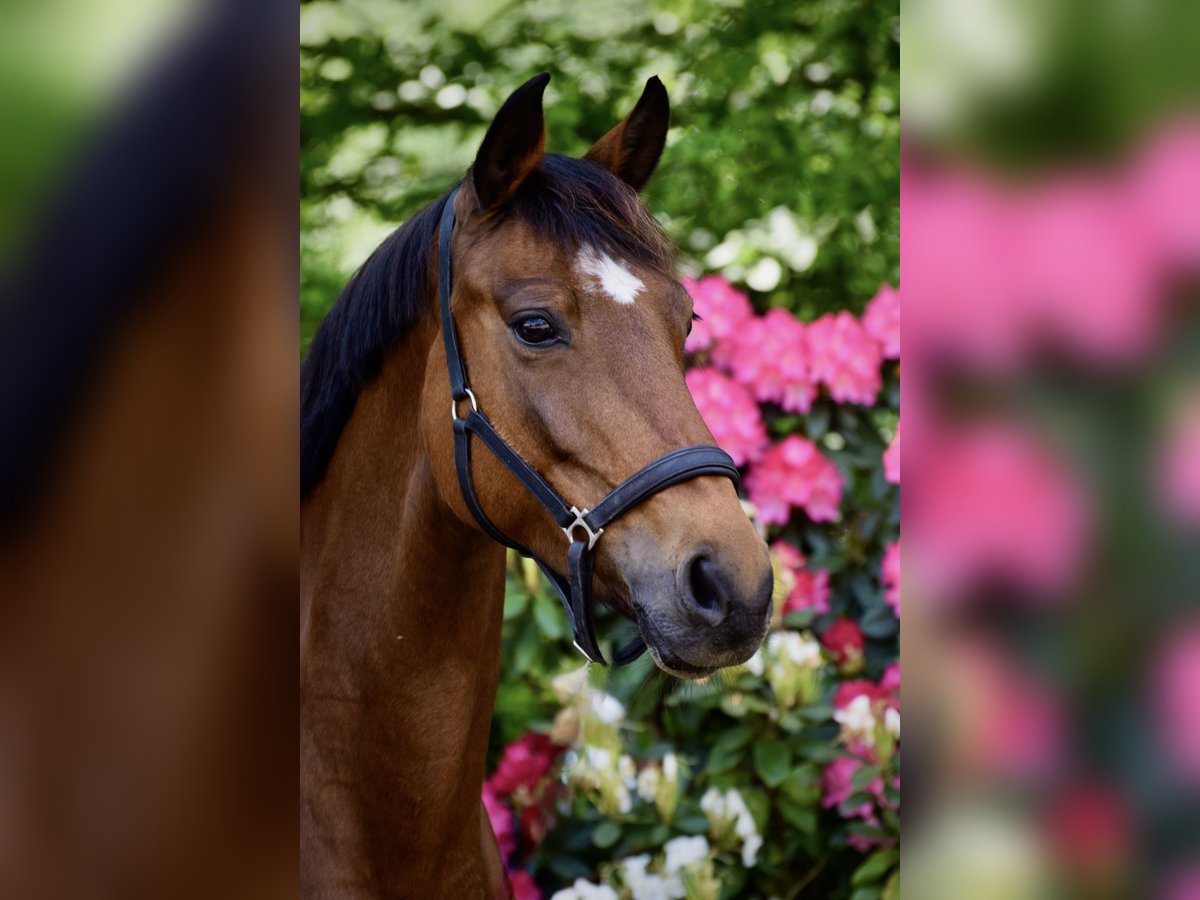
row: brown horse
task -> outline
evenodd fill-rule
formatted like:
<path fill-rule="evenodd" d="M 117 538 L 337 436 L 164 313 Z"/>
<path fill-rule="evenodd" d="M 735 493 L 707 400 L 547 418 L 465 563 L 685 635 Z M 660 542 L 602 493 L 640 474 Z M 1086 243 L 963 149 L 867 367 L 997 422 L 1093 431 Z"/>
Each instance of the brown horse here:
<path fill-rule="evenodd" d="M 499 663 L 505 551 L 478 527 L 456 480 L 449 378 L 437 309 L 437 229 L 447 203 L 453 203 L 453 320 L 478 403 L 507 442 L 564 497 L 595 501 L 644 465 L 680 447 L 713 443 L 683 383 L 684 341 L 692 316 L 691 301 L 672 273 L 673 252 L 637 196 L 662 154 L 669 114 L 665 89 L 652 77 L 635 109 L 580 160 L 544 153 L 543 74 L 518 89 L 498 112 L 461 187 L 415 215 L 377 250 L 347 286 L 314 341 L 302 375 L 301 851 L 303 897 L 491 897 L 508 895 L 503 868 L 480 797 Z M 745 516 L 728 478 L 696 477 L 659 492 L 612 523 L 596 546 L 595 594 L 635 621 L 658 666 L 673 674 L 696 678 L 747 659 L 763 639 L 770 613 L 771 573 L 766 547 Z M 495 526 L 562 575 L 566 566 L 562 530 L 494 454 L 478 452 L 470 465 L 477 501 Z"/>

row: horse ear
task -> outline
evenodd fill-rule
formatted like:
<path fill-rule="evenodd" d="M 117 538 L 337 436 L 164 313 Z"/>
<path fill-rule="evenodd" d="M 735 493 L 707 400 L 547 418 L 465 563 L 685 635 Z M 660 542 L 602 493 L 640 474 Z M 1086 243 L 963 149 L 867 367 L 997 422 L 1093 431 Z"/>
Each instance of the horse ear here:
<path fill-rule="evenodd" d="M 488 129 L 471 170 L 471 181 L 481 208 L 490 209 L 510 198 L 524 180 L 537 166 L 543 155 L 545 136 L 542 102 L 544 90 L 551 76 L 544 71 L 516 89 L 503 104 Z"/>
<path fill-rule="evenodd" d="M 606 167 L 637 191 L 644 187 L 654 170 L 664 147 L 670 118 L 669 99 L 665 88 L 657 76 L 652 76 L 647 82 L 641 97 L 632 111 L 617 125 L 592 146 L 583 158 Z"/>

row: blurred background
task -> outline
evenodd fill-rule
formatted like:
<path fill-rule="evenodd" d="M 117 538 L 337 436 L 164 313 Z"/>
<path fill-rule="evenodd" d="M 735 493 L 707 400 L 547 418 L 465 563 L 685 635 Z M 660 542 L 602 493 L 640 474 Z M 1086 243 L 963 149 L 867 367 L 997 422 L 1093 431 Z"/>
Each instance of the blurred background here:
<path fill-rule="evenodd" d="M 660 678 L 648 658 L 620 672 L 583 668 L 557 600 L 531 564 L 511 559 L 505 614 L 504 658 L 484 795 L 517 897 L 707 898 L 780 897 L 896 898 L 899 891 L 898 452 L 894 451 L 899 405 L 899 13 L 896 2 L 668 0 L 657 2 L 318 2 L 301 4 L 301 351 L 349 276 L 386 234 L 465 173 L 496 110 L 512 90 L 543 69 L 553 74 L 545 96 L 547 149 L 579 156 L 633 107 L 649 75 L 661 77 L 671 98 L 672 122 L 663 159 L 643 198 L 682 251 L 682 275 L 700 316 L 689 341 L 689 385 L 712 432 L 743 469 L 749 510 L 774 548 L 778 619 L 766 647 L 746 667 L 693 685 Z M 611 617 L 599 623 L 606 644 L 621 643 L 629 627 Z"/>
<path fill-rule="evenodd" d="M 1200 8 L 1187 2 L 917 2 L 904 4 L 903 286 L 906 298 L 905 678 L 909 716 L 905 880 L 912 897 L 1199 897 L 1200 646 L 1196 608 L 1200 538 L 1200 318 L 1196 300 L 1200 265 L 1200 60 L 1194 51 Z"/>
<path fill-rule="evenodd" d="M 295 10 L 274 2 L 54 1 L 0 6 L 0 505 L 0 896 L 60 898 L 294 897 L 297 871 L 296 772 L 297 404 Z"/>

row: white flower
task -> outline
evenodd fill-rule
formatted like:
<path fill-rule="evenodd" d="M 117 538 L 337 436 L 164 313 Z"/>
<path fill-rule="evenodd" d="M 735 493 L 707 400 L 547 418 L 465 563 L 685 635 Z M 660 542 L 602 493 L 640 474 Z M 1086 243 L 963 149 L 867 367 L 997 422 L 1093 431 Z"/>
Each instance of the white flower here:
<path fill-rule="evenodd" d="M 614 889 L 606 885 L 595 885 L 579 877 L 572 886 L 561 890 L 552 895 L 551 900 L 619 900 L 617 893 Z"/>
<path fill-rule="evenodd" d="M 637 776 L 636 789 L 639 796 L 648 803 L 653 802 L 656 796 L 661 779 L 659 768 L 651 765 L 641 771 Z"/>
<path fill-rule="evenodd" d="M 618 759 L 618 772 L 623 780 L 624 780 L 632 786 L 632 783 L 637 776 L 637 770 L 633 760 L 628 754 L 622 754 Z"/>
<path fill-rule="evenodd" d="M 664 846 L 665 854 L 664 871 L 669 874 L 675 874 L 686 867 L 695 863 L 701 862 L 708 858 L 709 846 L 707 839 L 703 836 L 681 836 L 668 841 Z"/>
<path fill-rule="evenodd" d="M 599 772 L 608 770 L 611 766 L 613 761 L 611 752 L 605 748 L 591 747 L 585 748 L 586 760 L 587 765 L 591 770 Z"/>
<path fill-rule="evenodd" d="M 763 840 L 756 832 L 755 834 L 746 837 L 743 844 L 742 851 L 742 855 L 743 865 L 747 868 L 753 868 L 756 863 L 757 853 L 762 846 Z"/>
<path fill-rule="evenodd" d="M 625 718 L 625 707 L 614 697 L 601 691 L 596 691 L 590 699 L 590 706 L 599 721 L 608 725 L 617 725 Z"/>
<path fill-rule="evenodd" d="M 580 694 L 588 689 L 588 666 L 584 665 L 580 669 L 558 675 L 551 680 L 551 687 L 556 697 L 560 703 L 566 703 L 575 696 Z"/>
<path fill-rule="evenodd" d="M 630 890 L 633 900 L 678 900 L 685 897 L 685 891 L 679 878 L 651 873 L 647 871 L 651 858 L 648 853 L 623 860 L 620 864 L 622 882 Z"/>
<path fill-rule="evenodd" d="M 739 791 L 735 788 L 728 789 L 723 795 L 714 788 L 710 788 L 701 798 L 700 805 L 714 827 L 714 833 L 719 838 L 724 828 L 732 824 L 734 833 L 742 842 L 743 864 L 748 867 L 753 866 L 762 843 L 755 821 Z"/>
<path fill-rule="evenodd" d="M 664 755 L 662 763 L 662 768 L 663 776 L 667 781 L 672 782 L 677 781 L 679 776 L 678 769 L 678 763 L 676 754 L 669 752 Z"/>
<path fill-rule="evenodd" d="M 764 674 L 764 662 L 761 650 L 757 650 L 749 660 L 744 664 L 746 669 L 755 676 L 760 677 Z"/>
<path fill-rule="evenodd" d="M 792 631 L 781 631 L 772 633 L 768 640 L 768 649 L 773 656 L 778 659 L 787 659 L 799 666 L 805 668 L 819 668 L 822 664 L 821 649 L 819 643 L 814 640 L 805 638 L 802 634 Z"/>
<path fill-rule="evenodd" d="M 884 717 L 884 724 L 886 729 L 897 741 L 900 737 L 900 715 L 898 710 L 889 707 L 885 712 Z"/>
<path fill-rule="evenodd" d="M 865 746 L 873 747 L 875 743 L 874 733 L 876 725 L 876 719 L 871 707 L 871 698 L 864 694 L 860 694 L 843 709 L 834 712 L 834 720 L 841 725 L 844 733 L 847 737 L 861 741 Z"/>

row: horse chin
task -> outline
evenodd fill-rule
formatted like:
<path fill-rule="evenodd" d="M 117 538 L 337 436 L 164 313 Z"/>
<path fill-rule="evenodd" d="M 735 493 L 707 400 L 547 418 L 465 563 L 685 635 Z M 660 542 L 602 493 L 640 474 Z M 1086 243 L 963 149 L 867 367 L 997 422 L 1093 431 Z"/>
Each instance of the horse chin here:
<path fill-rule="evenodd" d="M 678 678 L 692 680 L 701 680 L 711 675 L 722 667 L 697 664 L 683 659 L 669 647 L 651 613 L 638 603 L 631 604 L 639 631 L 655 664 L 663 671 Z"/>

